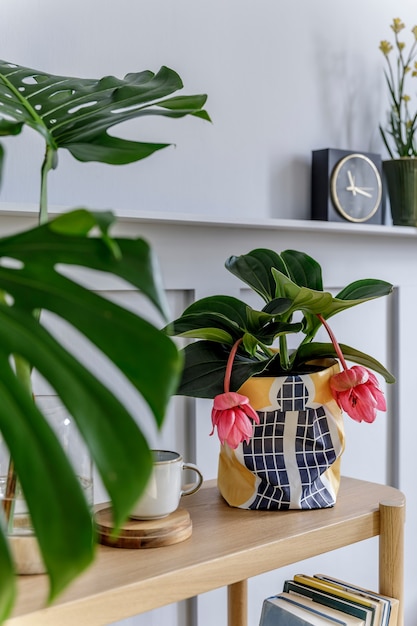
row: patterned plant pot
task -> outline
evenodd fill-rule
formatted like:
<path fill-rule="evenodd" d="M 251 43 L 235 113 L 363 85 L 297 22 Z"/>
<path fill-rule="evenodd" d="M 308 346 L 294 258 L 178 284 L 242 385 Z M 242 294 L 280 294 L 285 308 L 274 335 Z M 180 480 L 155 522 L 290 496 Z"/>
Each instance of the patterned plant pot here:
<path fill-rule="evenodd" d="M 260 424 L 254 426 L 254 435 L 248 444 L 240 444 L 235 451 L 225 445 L 221 447 L 218 474 L 218 487 L 225 500 L 232 506 L 247 509 L 267 509 L 271 510 L 327 508 L 335 504 L 340 482 L 340 458 L 344 448 L 344 432 L 342 412 L 332 397 L 329 385 L 330 378 L 340 370 L 336 361 L 326 360 L 323 369 L 314 373 L 274 378 L 263 377 L 249 379 L 238 392 L 247 396 L 260 417 Z"/>

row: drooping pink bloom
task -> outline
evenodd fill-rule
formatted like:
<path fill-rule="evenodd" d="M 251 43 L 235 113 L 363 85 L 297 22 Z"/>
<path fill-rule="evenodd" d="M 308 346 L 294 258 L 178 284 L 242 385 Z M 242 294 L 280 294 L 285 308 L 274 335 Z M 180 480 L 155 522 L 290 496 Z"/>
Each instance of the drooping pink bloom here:
<path fill-rule="evenodd" d="M 215 396 L 212 412 L 212 419 L 213 429 L 211 433 L 212 436 L 216 427 L 221 444 L 227 443 L 230 448 L 234 449 L 243 441 L 249 442 L 253 434 L 253 425 L 251 419 L 258 424 L 259 418 L 256 412 L 251 406 L 247 397 L 236 392 L 226 392 Z"/>
<path fill-rule="evenodd" d="M 342 410 L 346 412 L 351 418 L 358 422 L 364 421 L 370 423 L 374 421 L 378 410 L 386 411 L 386 403 L 384 395 L 379 386 L 376 376 L 366 368 L 361 366 L 354 366 L 333 376 L 330 380 L 330 387 L 334 398 Z"/>

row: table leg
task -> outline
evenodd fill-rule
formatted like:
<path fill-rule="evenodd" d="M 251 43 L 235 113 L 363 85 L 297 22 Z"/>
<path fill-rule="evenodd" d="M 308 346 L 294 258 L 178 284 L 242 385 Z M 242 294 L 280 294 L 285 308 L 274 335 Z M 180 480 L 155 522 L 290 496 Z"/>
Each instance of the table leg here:
<path fill-rule="evenodd" d="M 379 549 L 379 593 L 396 598 L 400 601 L 397 626 L 404 626 L 404 537 L 405 503 L 398 503 L 382 502 L 380 505 L 380 526 Z"/>
<path fill-rule="evenodd" d="M 247 588 L 248 590 L 247 580 L 243 580 L 228 586 L 228 626 L 247 626 Z"/>

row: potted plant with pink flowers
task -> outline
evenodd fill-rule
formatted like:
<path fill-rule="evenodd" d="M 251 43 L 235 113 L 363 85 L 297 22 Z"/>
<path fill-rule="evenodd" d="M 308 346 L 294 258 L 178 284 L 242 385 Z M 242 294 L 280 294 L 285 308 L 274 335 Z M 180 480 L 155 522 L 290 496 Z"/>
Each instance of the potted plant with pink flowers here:
<path fill-rule="evenodd" d="M 253 509 L 322 508 L 334 505 L 340 479 L 340 457 L 344 448 L 343 411 L 356 421 L 373 422 L 378 411 L 387 408 L 376 374 L 380 375 L 389 383 L 396 382 L 391 373 L 374 358 L 336 340 L 328 322 L 331 317 L 351 307 L 392 293 L 392 285 L 382 280 L 365 279 L 352 282 L 335 296 L 323 290 L 322 271 L 319 263 L 304 252 L 289 250 L 278 253 L 265 249 L 257 249 L 240 256 L 231 256 L 226 262 L 226 268 L 245 283 L 261 297 L 265 304 L 259 311 L 235 297 L 220 294 L 196 301 L 165 329 L 169 334 L 196 339 L 184 348 L 185 364 L 177 394 L 215 399 L 212 412 L 213 432 L 216 427 L 221 443 L 218 480 L 220 491 L 230 505 Z M 325 328 L 331 340 L 325 343 L 314 340 L 320 327 Z M 299 339 L 297 348 L 290 350 L 288 341 L 290 334 Z M 347 360 L 356 364 L 348 368 Z"/>

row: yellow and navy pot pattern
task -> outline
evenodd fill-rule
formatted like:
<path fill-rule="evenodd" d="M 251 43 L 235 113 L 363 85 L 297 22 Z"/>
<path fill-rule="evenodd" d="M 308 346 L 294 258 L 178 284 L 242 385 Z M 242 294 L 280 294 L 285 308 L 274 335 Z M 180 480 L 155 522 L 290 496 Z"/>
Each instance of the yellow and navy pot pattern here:
<path fill-rule="evenodd" d="M 338 364 L 333 359 L 314 363 L 324 365 L 322 370 L 309 374 L 291 375 L 284 377 L 255 377 L 250 379 L 239 389 L 239 393 L 247 396 L 260 417 L 260 425 L 254 425 L 254 434 L 248 444 L 244 442 L 234 451 L 226 445 L 221 446 L 218 474 L 218 487 L 225 500 L 232 506 L 247 509 L 267 509 L 274 510 L 327 508 L 335 504 L 340 482 L 340 458 L 344 448 L 344 433 L 342 412 L 332 397 L 329 385 L 330 378 L 340 370 Z"/>

